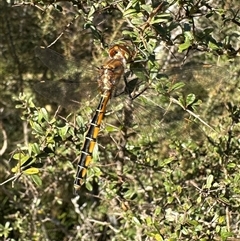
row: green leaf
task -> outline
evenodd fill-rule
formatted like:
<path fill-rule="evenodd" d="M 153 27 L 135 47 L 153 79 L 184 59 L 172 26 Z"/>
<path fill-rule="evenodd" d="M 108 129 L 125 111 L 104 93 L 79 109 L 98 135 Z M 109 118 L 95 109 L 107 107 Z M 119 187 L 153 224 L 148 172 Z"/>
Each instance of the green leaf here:
<path fill-rule="evenodd" d="M 187 39 L 187 41 L 186 39 L 184 43 L 179 45 L 178 50 L 179 54 L 180 53 L 187 49 L 191 46 L 191 42 Z"/>
<path fill-rule="evenodd" d="M 87 189 L 87 190 L 92 191 L 93 189 L 93 187 L 91 183 L 90 182 L 86 182 L 85 185 Z"/>
<path fill-rule="evenodd" d="M 28 151 L 30 156 L 33 154 L 31 153 L 38 154 L 40 153 L 40 148 L 38 144 L 36 143 L 29 143 L 28 147 Z"/>
<path fill-rule="evenodd" d="M 158 241 L 163 241 L 164 240 L 162 236 L 159 234 L 155 234 L 154 238 Z"/>
<path fill-rule="evenodd" d="M 133 222 L 137 225 L 141 226 L 141 223 L 138 218 L 134 216 L 132 219 Z"/>
<path fill-rule="evenodd" d="M 30 168 L 29 168 L 23 171 L 23 173 L 27 175 L 31 175 L 39 173 L 39 169 L 37 168 L 32 167 Z"/>
<path fill-rule="evenodd" d="M 230 205 L 230 201 L 226 198 L 224 197 L 220 197 L 219 200 L 228 205 Z"/>
<path fill-rule="evenodd" d="M 132 38 L 136 38 L 137 37 L 137 33 L 133 31 L 124 30 L 123 32 L 122 30 L 122 35 L 124 36 L 128 36 Z"/>
<path fill-rule="evenodd" d="M 212 185 L 213 179 L 214 181 L 214 176 L 213 175 L 209 175 L 207 179 L 206 188 L 210 189 Z"/>
<path fill-rule="evenodd" d="M 97 8 L 98 8 L 98 4 L 93 4 L 90 9 L 90 10 L 88 14 L 88 18 L 90 19 L 95 13 Z"/>
<path fill-rule="evenodd" d="M 39 112 L 39 115 L 40 119 L 39 117 L 40 121 L 42 118 L 47 121 L 49 120 L 49 116 L 47 110 L 45 108 L 41 108 Z"/>
<path fill-rule="evenodd" d="M 5 240 L 9 237 L 9 234 L 12 229 L 10 226 L 10 222 L 6 222 L 4 227 L 1 223 L 0 226 L 0 237 L 4 237 L 3 236 L 5 237 L 4 241 Z"/>
<path fill-rule="evenodd" d="M 97 160 L 99 157 L 98 147 L 98 143 L 95 143 L 94 150 L 93 148 L 92 158 L 93 160 Z"/>
<path fill-rule="evenodd" d="M 137 25 L 141 25 L 145 23 L 145 21 L 140 17 L 136 17 L 137 18 L 133 18 L 131 21 L 132 24 Z"/>
<path fill-rule="evenodd" d="M 222 239 L 223 240 L 227 240 L 227 238 L 232 236 L 233 234 L 232 233 L 228 231 L 226 227 L 222 227 L 220 228 L 221 232 L 220 230 L 220 235 Z"/>
<path fill-rule="evenodd" d="M 36 133 L 40 135 L 44 135 L 44 132 L 41 126 L 41 125 L 38 124 L 38 123 L 31 121 L 30 120 L 30 124 L 32 128 Z"/>
<path fill-rule="evenodd" d="M 68 132 L 69 135 L 71 136 L 75 136 L 75 132 L 74 127 L 69 127 Z"/>
<path fill-rule="evenodd" d="M 229 168 L 234 168 L 232 169 L 236 168 L 236 163 L 228 163 L 227 166 Z"/>
<path fill-rule="evenodd" d="M 156 18 L 158 19 L 154 19 L 149 23 L 153 24 L 162 23 L 168 22 L 168 19 L 162 18 Z"/>
<path fill-rule="evenodd" d="M 25 163 L 30 159 L 30 156 L 26 154 L 22 153 L 16 153 L 15 155 L 14 153 L 13 159 L 18 160 L 18 164 L 10 170 L 14 173 L 20 172 L 21 168 L 24 164 Z"/>
<path fill-rule="evenodd" d="M 77 116 L 76 121 L 77 125 L 80 127 L 84 126 L 84 121 L 82 117 L 83 116 L 78 115 L 80 116 Z"/>
<path fill-rule="evenodd" d="M 214 43 L 210 41 L 209 40 L 208 47 L 212 50 L 218 50 L 219 48 L 219 46 L 218 46 Z"/>
<path fill-rule="evenodd" d="M 123 17 L 130 17 L 132 15 L 137 13 L 136 9 L 128 9 L 128 10 L 124 12 Z"/>
<path fill-rule="evenodd" d="M 13 155 L 13 159 L 17 160 L 21 163 L 19 164 L 22 165 L 30 158 L 30 156 L 21 152 L 19 153 L 17 153 Z"/>
<path fill-rule="evenodd" d="M 185 107 L 186 102 L 185 104 L 185 98 L 182 97 L 184 96 L 180 96 L 178 99 L 178 100 L 180 103 L 181 107 L 185 109 L 186 105 Z"/>
<path fill-rule="evenodd" d="M 130 189 L 128 191 L 124 193 L 124 198 L 127 199 L 131 199 L 136 193 L 135 194 L 134 190 Z"/>
<path fill-rule="evenodd" d="M 147 216 L 146 219 L 147 226 L 153 225 L 152 224 L 152 218 L 149 216 Z"/>
<path fill-rule="evenodd" d="M 175 159 L 173 158 L 168 158 L 163 160 L 162 160 L 159 165 L 159 167 L 163 167 L 169 164 L 170 163 Z"/>
<path fill-rule="evenodd" d="M 190 106 L 196 99 L 196 98 L 195 94 L 188 94 L 186 98 L 186 106 Z"/>
<path fill-rule="evenodd" d="M 119 128 L 115 126 L 111 125 L 107 125 L 105 128 L 105 129 L 108 133 L 117 132 L 119 131 Z"/>
<path fill-rule="evenodd" d="M 179 82 L 175 83 L 172 87 L 171 85 L 170 91 L 176 90 L 180 89 L 185 86 L 185 83 L 181 82 Z"/>
<path fill-rule="evenodd" d="M 42 186 L 42 181 L 40 177 L 38 176 L 40 175 L 34 174 L 30 176 L 31 178 L 37 186 Z"/>
<path fill-rule="evenodd" d="M 180 53 L 189 48 L 192 44 L 192 42 L 194 38 L 192 34 L 193 33 L 189 31 L 185 31 L 187 32 L 184 32 L 185 39 L 184 43 L 179 45 L 178 52 L 180 52 Z"/>
<path fill-rule="evenodd" d="M 69 129 L 69 127 L 70 126 L 66 125 L 65 126 L 58 129 L 58 132 L 59 134 L 63 141 L 64 140 L 66 139 L 66 135 Z"/>
<path fill-rule="evenodd" d="M 139 2 L 139 0 L 131 0 L 128 2 L 128 6 L 127 4 L 126 9 L 130 9 L 128 8 L 132 7 L 134 8 Z"/>
<path fill-rule="evenodd" d="M 184 227 L 182 227 L 181 231 L 184 235 L 188 235 L 189 233 L 188 229 Z"/>
<path fill-rule="evenodd" d="M 226 220 L 225 217 L 226 216 L 220 216 L 218 220 L 219 225 L 220 224 L 224 224 Z"/>
<path fill-rule="evenodd" d="M 186 31 L 184 32 L 185 40 L 189 40 L 190 41 L 194 40 L 194 39 L 193 35 L 191 31 Z"/>
<path fill-rule="evenodd" d="M 51 119 L 49 123 L 50 124 L 54 124 L 56 122 L 56 118 L 55 117 Z"/>
<path fill-rule="evenodd" d="M 144 8 L 145 12 L 146 10 L 149 15 L 152 11 L 153 10 L 151 5 L 149 4 L 145 5 L 144 3 L 142 6 L 141 4 L 141 6 L 143 10 Z"/>
<path fill-rule="evenodd" d="M 135 25 L 141 25 L 145 23 L 145 19 L 144 21 L 142 14 L 136 14 L 138 15 L 134 16 L 134 18 L 132 18 L 131 22 Z"/>

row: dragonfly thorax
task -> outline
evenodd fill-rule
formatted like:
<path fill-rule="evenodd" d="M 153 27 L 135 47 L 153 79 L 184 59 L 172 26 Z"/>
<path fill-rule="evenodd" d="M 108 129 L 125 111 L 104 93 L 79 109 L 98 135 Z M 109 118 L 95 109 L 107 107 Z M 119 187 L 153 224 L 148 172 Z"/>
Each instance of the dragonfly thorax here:
<path fill-rule="evenodd" d="M 114 89 L 119 82 L 124 72 L 125 67 L 128 62 L 131 61 L 133 53 L 125 46 L 121 45 L 114 45 L 108 50 L 110 59 L 105 62 L 101 67 L 99 70 L 99 74 L 98 83 L 99 88 L 102 93 L 105 91 L 109 91 L 112 93 Z"/>
<path fill-rule="evenodd" d="M 98 85 L 101 92 L 108 91 L 112 92 L 119 82 L 124 72 L 124 64 L 122 60 L 120 59 L 109 59 L 99 70 L 99 72 Z"/>

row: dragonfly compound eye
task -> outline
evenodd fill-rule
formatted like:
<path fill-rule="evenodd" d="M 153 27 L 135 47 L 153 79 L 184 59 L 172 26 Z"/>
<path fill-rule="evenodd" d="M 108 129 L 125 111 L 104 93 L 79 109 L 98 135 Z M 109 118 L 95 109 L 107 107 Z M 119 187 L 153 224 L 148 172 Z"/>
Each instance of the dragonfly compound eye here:
<path fill-rule="evenodd" d="M 127 62 L 129 62 L 130 61 L 132 57 L 132 53 L 131 52 L 126 46 L 122 45 L 115 45 L 109 49 L 109 54 L 110 58 L 115 59 L 123 59 Z"/>

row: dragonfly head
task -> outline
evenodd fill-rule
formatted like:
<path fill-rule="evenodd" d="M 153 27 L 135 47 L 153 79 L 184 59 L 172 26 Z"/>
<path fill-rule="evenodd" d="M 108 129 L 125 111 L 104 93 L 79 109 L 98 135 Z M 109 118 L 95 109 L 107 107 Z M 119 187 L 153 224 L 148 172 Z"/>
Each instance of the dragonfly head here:
<path fill-rule="evenodd" d="M 110 58 L 115 59 L 121 59 L 125 61 L 127 63 L 128 63 L 132 60 L 133 54 L 133 52 L 127 47 L 123 45 L 121 45 L 117 44 L 113 46 L 108 50 Z"/>

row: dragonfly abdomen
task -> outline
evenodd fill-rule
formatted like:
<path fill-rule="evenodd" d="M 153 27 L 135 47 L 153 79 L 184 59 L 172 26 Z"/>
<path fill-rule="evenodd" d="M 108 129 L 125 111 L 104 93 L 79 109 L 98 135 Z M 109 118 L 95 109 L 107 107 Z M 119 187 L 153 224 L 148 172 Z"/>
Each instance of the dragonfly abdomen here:
<path fill-rule="evenodd" d="M 111 91 L 106 91 L 106 93 L 102 95 L 98 106 L 93 117 L 85 137 L 84 143 L 81 150 L 81 155 L 80 155 L 77 167 L 77 171 L 75 180 L 74 184 L 74 188 L 76 191 L 80 189 L 84 182 L 84 176 L 85 178 L 87 172 L 87 168 L 92 160 L 92 156 L 96 141 L 100 128 L 103 117 L 106 110 L 106 106 L 109 100 L 111 95 Z"/>
<path fill-rule="evenodd" d="M 126 47 L 119 45 L 114 45 L 109 51 L 109 55 L 111 59 L 104 63 L 99 70 L 99 74 L 98 85 L 101 92 L 101 98 L 98 106 L 87 131 L 83 146 L 81 150 L 81 154 L 78 161 L 76 177 L 74 183 L 74 187 L 75 191 L 79 190 L 84 183 L 84 179 L 87 173 L 87 169 L 92 159 L 92 155 L 96 142 L 97 137 L 99 132 L 102 120 L 105 113 L 107 104 L 116 86 L 124 73 L 124 69 L 125 65 L 129 59 L 131 54 Z"/>

